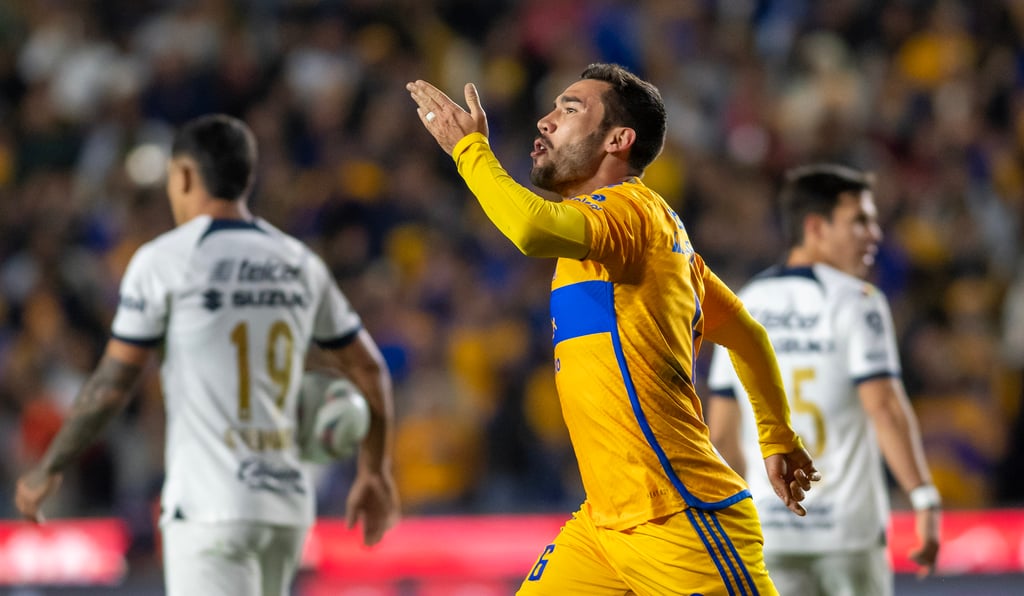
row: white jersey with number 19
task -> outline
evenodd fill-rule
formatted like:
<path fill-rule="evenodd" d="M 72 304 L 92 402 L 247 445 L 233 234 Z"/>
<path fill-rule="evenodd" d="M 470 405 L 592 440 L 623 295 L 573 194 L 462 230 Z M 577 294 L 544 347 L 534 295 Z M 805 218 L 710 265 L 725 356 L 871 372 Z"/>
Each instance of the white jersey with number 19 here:
<path fill-rule="evenodd" d="M 822 264 L 810 267 L 769 269 L 752 280 L 738 295 L 753 315 L 765 326 L 774 346 L 790 402 L 793 425 L 804 441 L 823 477 L 806 495 L 807 517 L 798 517 L 788 511 L 771 489 L 761 458 L 754 422 L 745 393 L 734 372 L 726 350 L 716 345 L 708 383 L 713 393 L 741 400 L 743 454 L 747 463 L 747 480 L 762 522 L 766 553 L 811 553 L 858 550 L 881 545 L 890 510 L 882 460 L 868 416 L 861 405 L 857 392 L 859 382 L 901 373 L 890 309 L 883 294 L 870 284 Z"/>
<path fill-rule="evenodd" d="M 298 393 L 309 341 L 335 348 L 353 340 L 362 323 L 332 279 L 325 264 L 308 247 L 263 221 L 216 220 L 202 215 L 142 246 L 134 255 L 122 281 L 119 307 L 112 325 L 113 338 L 130 343 L 164 347 L 161 374 L 167 422 L 161 523 L 174 519 L 205 522 L 240 520 L 303 527 L 314 520 L 314 493 L 308 474 L 300 460 L 294 436 Z"/>

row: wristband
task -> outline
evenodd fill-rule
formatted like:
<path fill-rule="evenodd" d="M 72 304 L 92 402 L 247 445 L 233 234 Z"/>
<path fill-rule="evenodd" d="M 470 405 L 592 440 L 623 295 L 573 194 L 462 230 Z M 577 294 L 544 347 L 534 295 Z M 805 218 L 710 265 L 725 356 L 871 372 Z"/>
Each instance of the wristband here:
<path fill-rule="evenodd" d="M 929 484 L 925 484 L 914 489 L 909 492 L 909 496 L 912 506 L 915 511 L 919 511 L 931 509 L 938 509 L 941 505 L 941 498 L 936 486 Z"/>

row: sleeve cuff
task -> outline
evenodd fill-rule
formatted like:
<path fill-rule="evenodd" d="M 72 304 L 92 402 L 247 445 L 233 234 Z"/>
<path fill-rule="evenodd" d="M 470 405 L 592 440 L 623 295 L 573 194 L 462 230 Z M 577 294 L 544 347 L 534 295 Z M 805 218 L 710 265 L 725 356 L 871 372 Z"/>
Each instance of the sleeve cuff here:
<path fill-rule="evenodd" d="M 797 449 L 805 448 L 801 438 L 795 435 L 791 442 L 782 442 L 760 443 L 760 448 L 763 459 L 772 455 L 789 453 Z"/>
<path fill-rule="evenodd" d="M 321 348 L 330 350 L 343 348 L 350 344 L 355 340 L 362 328 L 362 325 L 352 331 L 344 335 L 333 338 L 325 339 L 318 339 L 314 338 L 314 342 Z"/>
<path fill-rule="evenodd" d="M 480 141 L 485 144 L 489 144 L 486 136 L 478 132 L 473 132 L 464 137 L 457 142 L 452 151 L 452 158 L 457 164 L 461 156 L 469 146 Z"/>

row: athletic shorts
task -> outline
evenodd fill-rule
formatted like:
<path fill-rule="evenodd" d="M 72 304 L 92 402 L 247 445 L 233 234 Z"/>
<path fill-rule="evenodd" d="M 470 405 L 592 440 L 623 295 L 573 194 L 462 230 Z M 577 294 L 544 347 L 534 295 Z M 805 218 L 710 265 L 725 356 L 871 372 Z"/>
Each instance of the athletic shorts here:
<path fill-rule="evenodd" d="M 164 573 L 167 596 L 287 596 L 300 560 L 306 528 L 250 522 L 227 522 L 211 523 L 171 520 L 162 526 Z"/>
<path fill-rule="evenodd" d="M 781 594 L 795 594 L 810 596 L 891 596 L 894 592 L 894 579 L 886 546 L 860 551 L 813 554 L 766 554 L 766 563 L 773 581 Z"/>
<path fill-rule="evenodd" d="M 563 527 L 553 543 L 546 546 L 517 593 L 522 596 L 620 596 L 631 594 L 642 596 L 684 595 L 689 596 L 768 596 L 777 594 L 765 567 L 762 550 L 763 542 L 758 516 L 750 498 L 722 510 L 712 511 L 691 508 L 670 516 L 650 521 L 627 530 L 614 530 L 596 527 L 583 508 Z"/>

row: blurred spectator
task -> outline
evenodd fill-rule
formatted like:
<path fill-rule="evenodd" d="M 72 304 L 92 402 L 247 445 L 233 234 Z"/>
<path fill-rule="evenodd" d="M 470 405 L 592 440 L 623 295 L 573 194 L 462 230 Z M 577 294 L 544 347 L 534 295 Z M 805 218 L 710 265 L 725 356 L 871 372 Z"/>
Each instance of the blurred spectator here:
<path fill-rule="evenodd" d="M 876 279 L 889 296 L 901 336 L 908 386 L 948 506 L 1021 505 L 1023 318 L 1024 128 L 1024 10 L 1019 3 L 884 0 L 736 2 L 505 0 L 484 5 L 467 0 L 87 2 L 0 2 L 0 221 L 0 437 L 6 437 L 0 457 L 0 513 L 12 514 L 8 494 L 16 473 L 48 437 L 110 323 L 126 254 L 172 225 L 159 186 L 169 129 L 197 113 L 218 110 L 244 117 L 258 136 L 262 164 L 253 206 L 263 217 L 317 247 L 379 342 L 395 375 L 400 418 L 397 465 L 408 512 L 546 510 L 578 501 L 579 487 L 554 394 L 539 380 L 550 377 L 549 266 L 514 256 L 514 248 L 488 225 L 420 126 L 403 90 L 405 81 L 423 77 L 456 86 L 475 80 L 489 110 L 493 145 L 515 176 L 530 167 L 521 150 L 533 142 L 532 115 L 591 61 L 619 60 L 659 85 L 670 113 L 668 142 L 646 180 L 680 211 L 708 264 L 736 287 L 781 251 L 772 188 L 782 170 L 804 159 L 835 159 L 881 173 L 877 199 L 886 231 Z M 106 447 L 69 478 L 61 514 L 121 512 L 140 536 L 152 530 L 145 504 L 161 473 L 160 396 L 151 378 L 129 416 L 112 430 Z M 344 495 L 344 470 L 323 481 Z"/>

